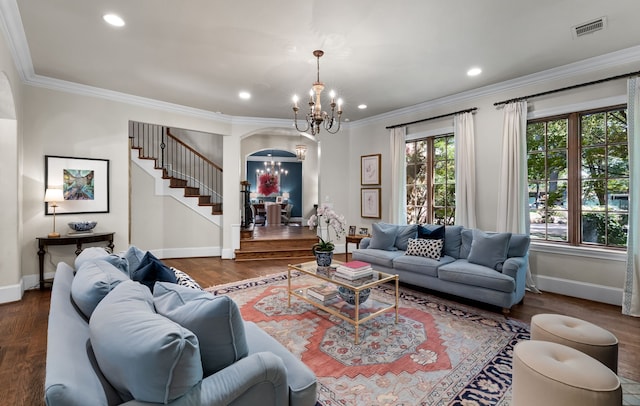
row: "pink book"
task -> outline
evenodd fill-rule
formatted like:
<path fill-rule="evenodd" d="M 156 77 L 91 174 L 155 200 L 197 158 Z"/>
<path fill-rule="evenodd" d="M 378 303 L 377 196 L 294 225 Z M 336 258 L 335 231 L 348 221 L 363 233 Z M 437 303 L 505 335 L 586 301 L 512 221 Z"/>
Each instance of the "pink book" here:
<path fill-rule="evenodd" d="M 351 269 L 355 271 L 367 269 L 371 267 L 369 263 L 361 261 L 356 260 L 348 262 L 347 262 L 341 265 L 347 268 Z"/>

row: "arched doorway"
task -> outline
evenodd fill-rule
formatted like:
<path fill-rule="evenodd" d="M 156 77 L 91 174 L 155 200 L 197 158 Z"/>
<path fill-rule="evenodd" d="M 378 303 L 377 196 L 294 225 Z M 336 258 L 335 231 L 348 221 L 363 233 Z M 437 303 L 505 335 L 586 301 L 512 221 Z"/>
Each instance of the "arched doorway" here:
<path fill-rule="evenodd" d="M 21 212 L 19 204 L 20 198 L 19 183 L 19 152 L 17 128 L 16 112 L 13 94 L 8 77 L 3 71 L 0 75 L 0 171 L 2 175 L 0 179 L 0 189 L 7 198 L 3 203 L 3 209 L 0 213 L 0 255 L 3 259 L 0 263 L 0 287 L 6 287 L 0 299 L 0 303 L 5 302 L 20 300 L 22 295 L 19 239 Z"/>
<path fill-rule="evenodd" d="M 276 153 L 280 154 L 280 161 L 286 160 L 292 163 L 291 168 L 293 168 L 293 162 L 297 163 L 300 175 L 298 180 L 294 182 L 299 182 L 299 191 L 295 191 L 295 195 L 299 193 L 299 197 L 294 197 L 293 193 L 289 191 L 291 197 L 295 199 L 294 205 L 298 206 L 293 208 L 296 218 L 308 219 L 310 215 L 315 212 L 314 205 L 318 203 L 319 195 L 318 185 L 319 171 L 319 146 L 316 140 L 305 136 L 294 130 L 279 128 L 265 128 L 243 135 L 241 142 L 241 152 L 243 161 L 241 178 L 250 182 L 252 191 L 257 187 L 256 166 L 263 165 L 267 155 Z M 307 153 L 304 161 L 298 161 L 295 157 L 295 146 L 302 143 L 307 146 Z M 275 200 L 275 195 L 268 198 Z M 293 187 L 293 184 L 288 184 L 287 187 Z M 293 176 L 290 181 L 294 181 Z"/>

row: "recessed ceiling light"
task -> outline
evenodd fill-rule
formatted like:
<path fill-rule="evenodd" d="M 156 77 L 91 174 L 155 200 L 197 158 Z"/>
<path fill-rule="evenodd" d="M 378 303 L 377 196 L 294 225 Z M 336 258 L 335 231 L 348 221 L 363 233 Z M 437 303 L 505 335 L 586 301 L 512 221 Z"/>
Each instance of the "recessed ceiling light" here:
<path fill-rule="evenodd" d="M 470 76 L 475 76 L 479 75 L 482 71 L 479 67 L 473 67 L 467 71 L 467 75 Z"/>
<path fill-rule="evenodd" d="M 123 19 L 119 16 L 115 14 L 106 14 L 104 15 L 103 16 L 103 20 L 109 24 L 116 27 L 121 27 L 125 25 L 125 23 Z"/>
<path fill-rule="evenodd" d="M 362 110 L 367 108 L 367 105 L 365 104 L 360 104 L 359 106 L 358 104 L 358 109 L 361 109 Z"/>
<path fill-rule="evenodd" d="M 251 98 L 251 94 L 250 93 L 245 91 L 241 91 L 239 94 L 239 97 L 242 99 L 247 100 Z"/>

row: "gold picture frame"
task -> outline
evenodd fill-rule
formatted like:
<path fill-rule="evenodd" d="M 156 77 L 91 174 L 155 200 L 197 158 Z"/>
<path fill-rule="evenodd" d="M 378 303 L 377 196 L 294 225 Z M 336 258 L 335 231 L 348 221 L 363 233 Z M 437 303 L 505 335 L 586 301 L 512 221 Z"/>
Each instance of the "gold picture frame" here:
<path fill-rule="evenodd" d="M 381 181 L 381 154 L 373 154 L 361 156 L 361 185 L 380 185 Z"/>

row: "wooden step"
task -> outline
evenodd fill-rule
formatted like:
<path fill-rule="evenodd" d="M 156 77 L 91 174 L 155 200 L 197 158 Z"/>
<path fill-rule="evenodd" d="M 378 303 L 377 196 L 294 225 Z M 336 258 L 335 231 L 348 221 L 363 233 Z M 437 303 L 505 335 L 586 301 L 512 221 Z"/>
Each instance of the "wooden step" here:
<path fill-rule="evenodd" d="M 271 250 L 265 251 L 249 251 L 235 250 L 235 261 L 250 261 L 263 260 L 290 259 L 294 260 L 297 262 L 304 260 L 311 260 L 315 258 L 308 247 L 307 249 L 301 249 L 283 250 L 275 251 Z"/>

